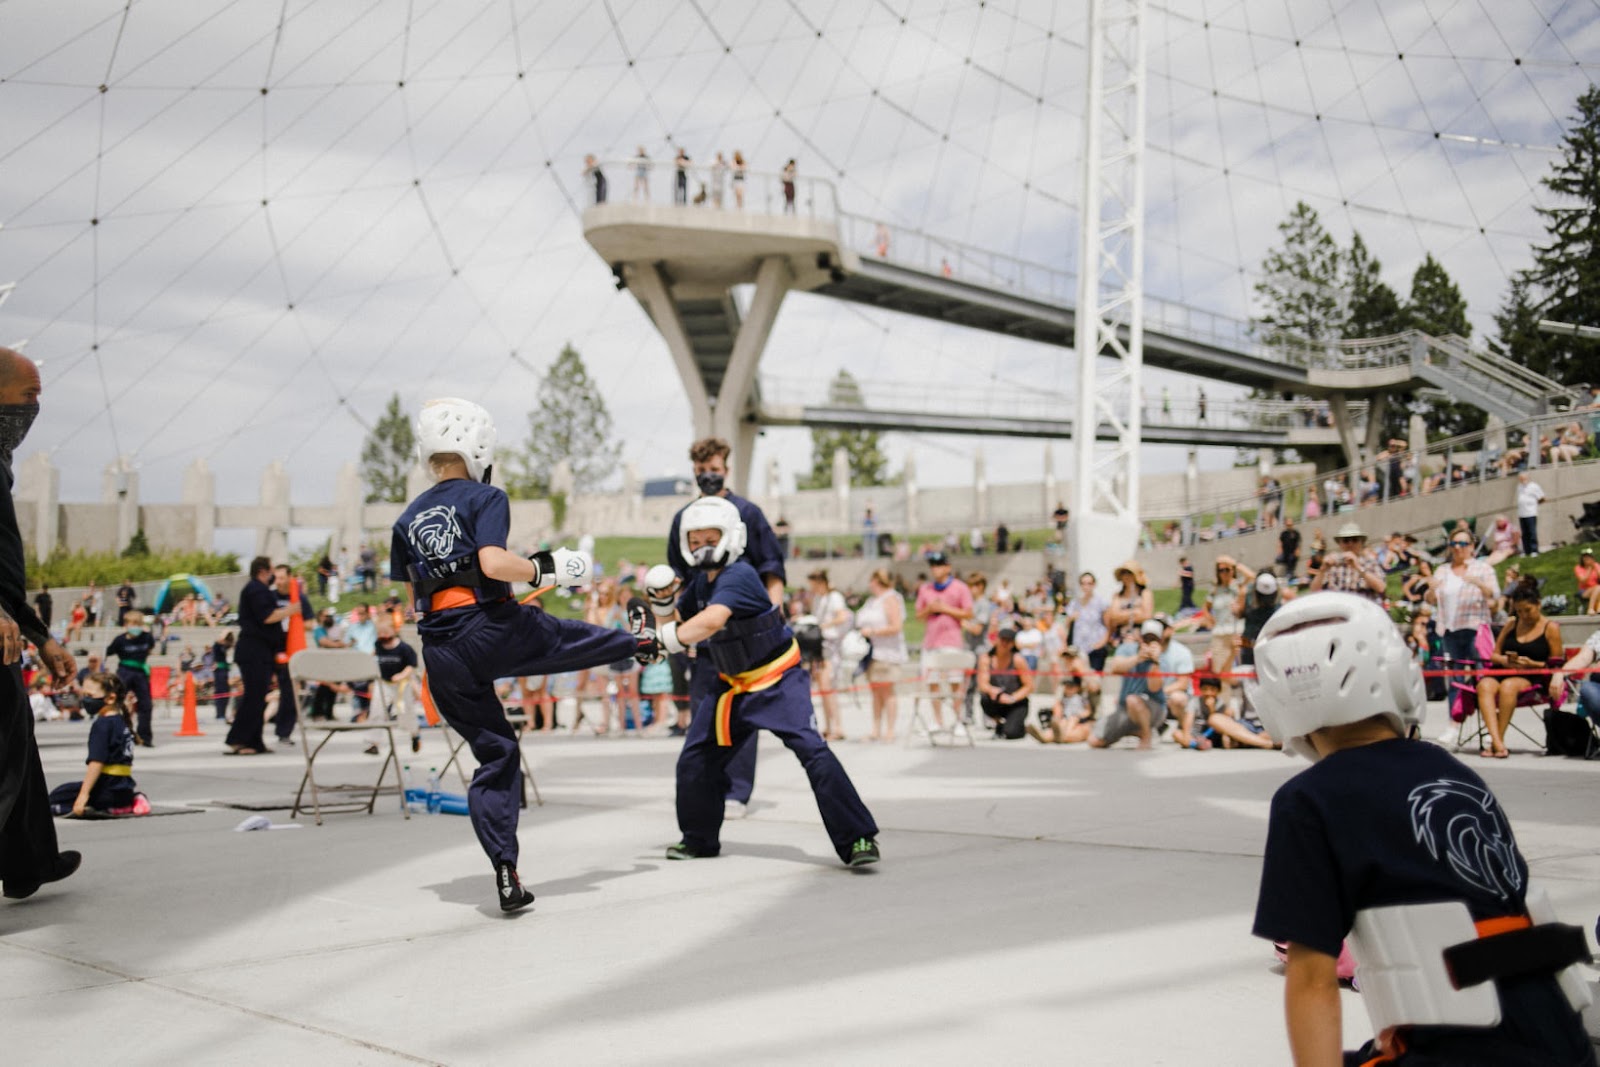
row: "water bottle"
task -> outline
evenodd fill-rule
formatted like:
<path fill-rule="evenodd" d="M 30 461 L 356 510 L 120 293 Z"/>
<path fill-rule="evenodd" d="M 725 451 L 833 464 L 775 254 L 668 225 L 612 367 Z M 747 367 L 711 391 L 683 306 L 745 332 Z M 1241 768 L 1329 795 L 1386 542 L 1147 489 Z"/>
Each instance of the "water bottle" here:
<path fill-rule="evenodd" d="M 402 778 L 406 810 L 411 813 L 421 813 L 426 811 L 426 793 L 424 789 L 417 785 L 411 768 L 409 764 L 404 764 L 402 768 Z"/>
<path fill-rule="evenodd" d="M 426 792 L 426 809 L 429 814 L 439 814 L 441 799 L 440 778 L 436 768 L 430 768 Z"/>

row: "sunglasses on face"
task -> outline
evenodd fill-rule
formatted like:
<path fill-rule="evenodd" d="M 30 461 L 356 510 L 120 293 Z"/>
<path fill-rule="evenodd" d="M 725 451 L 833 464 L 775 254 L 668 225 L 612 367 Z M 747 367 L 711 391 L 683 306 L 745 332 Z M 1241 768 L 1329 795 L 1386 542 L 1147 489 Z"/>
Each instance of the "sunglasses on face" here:
<path fill-rule="evenodd" d="M 1451 541 L 1451 547 L 1471 547 L 1471 542 L 1467 541 Z"/>

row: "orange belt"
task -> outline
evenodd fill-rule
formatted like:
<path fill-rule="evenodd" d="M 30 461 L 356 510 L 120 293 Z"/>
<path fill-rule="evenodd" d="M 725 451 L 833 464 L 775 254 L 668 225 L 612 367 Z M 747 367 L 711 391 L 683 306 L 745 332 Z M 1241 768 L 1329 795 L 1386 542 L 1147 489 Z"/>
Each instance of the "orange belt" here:
<path fill-rule="evenodd" d="M 792 641 L 787 650 L 769 663 L 731 676 L 719 673 L 719 678 L 731 688 L 718 697 L 716 706 L 715 733 L 717 746 L 731 747 L 731 712 L 734 698 L 739 695 L 768 689 L 779 682 L 786 671 L 800 664 L 801 656 L 797 642 Z"/>
<path fill-rule="evenodd" d="M 475 590 L 468 587 L 456 586 L 441 589 L 430 595 L 427 613 L 478 604 Z"/>

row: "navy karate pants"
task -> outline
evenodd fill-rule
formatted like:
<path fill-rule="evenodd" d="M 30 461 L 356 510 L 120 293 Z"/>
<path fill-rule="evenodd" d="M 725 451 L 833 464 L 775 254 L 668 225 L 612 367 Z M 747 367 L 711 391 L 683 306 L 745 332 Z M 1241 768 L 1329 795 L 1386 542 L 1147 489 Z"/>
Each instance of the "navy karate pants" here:
<path fill-rule="evenodd" d="M 733 754 L 726 767 L 729 785 L 724 798 L 747 805 L 752 797 L 758 753 L 759 731 L 751 731 L 735 743 Z M 720 681 L 717 671 L 708 658 L 702 655 L 693 661 L 690 683 L 690 704 L 693 719 L 707 718 L 714 715 L 717 694 L 725 688 Z"/>
<path fill-rule="evenodd" d="M 854 841 L 877 836 L 877 826 L 838 759 L 812 725 L 810 676 L 802 666 L 787 670 L 778 684 L 769 689 L 738 695 L 733 700 L 730 727 L 732 746 L 718 746 L 715 733 L 715 697 L 729 688 L 718 677 L 711 702 L 703 706 L 697 703 L 677 765 L 677 815 L 684 842 L 700 854 L 715 855 L 720 851 L 719 837 L 728 789 L 728 768 L 743 741 L 752 740 L 756 731 L 765 729 L 776 735 L 799 759 L 809 778 L 825 828 L 841 861 L 847 861 Z M 696 667 L 710 667 L 705 660 Z"/>
<path fill-rule="evenodd" d="M 517 835 L 522 785 L 516 738 L 493 686 L 497 678 L 558 674 L 595 667 L 634 656 L 639 641 L 630 631 L 599 627 L 576 621 L 556 619 L 539 608 L 507 601 L 484 606 L 455 609 L 424 620 L 422 634 L 428 687 L 441 716 L 465 739 L 479 763 L 468 790 L 469 814 L 478 839 L 492 862 L 516 863 L 519 855 Z"/>
<path fill-rule="evenodd" d="M 118 666 L 118 678 L 135 697 L 135 733 L 138 739 L 148 744 L 153 741 L 152 724 L 152 711 L 153 707 L 149 675 L 146 671 Z"/>

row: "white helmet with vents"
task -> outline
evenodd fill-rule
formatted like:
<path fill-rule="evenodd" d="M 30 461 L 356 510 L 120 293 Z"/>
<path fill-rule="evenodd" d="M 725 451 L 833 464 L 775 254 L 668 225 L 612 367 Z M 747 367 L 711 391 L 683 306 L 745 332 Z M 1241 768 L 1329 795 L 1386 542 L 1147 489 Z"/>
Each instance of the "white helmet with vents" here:
<path fill-rule="evenodd" d="M 1255 679 L 1244 682 L 1251 700 L 1270 736 L 1283 741 L 1286 753 L 1302 755 L 1314 761 L 1319 758 L 1307 738 L 1317 729 L 1356 722 L 1379 714 L 1389 717 L 1399 735 L 1408 736 L 1413 727 L 1420 727 L 1426 708 L 1423 675 L 1386 611 L 1371 601 L 1351 593 L 1321 592 L 1300 597 L 1279 609 L 1264 626 L 1254 645 Z"/>
<path fill-rule="evenodd" d="M 484 408 L 470 401 L 458 398 L 441 398 L 428 401 L 423 405 L 417 419 L 418 457 L 426 467 L 431 456 L 443 454 L 459 455 L 464 461 L 473 480 L 486 481 L 493 461 L 497 438 L 493 419 Z"/>
<path fill-rule="evenodd" d="M 736 506 L 725 498 L 718 496 L 706 496 L 697 499 L 685 507 L 681 515 L 679 529 L 679 548 L 685 560 L 700 568 L 721 568 L 740 558 L 746 545 L 747 530 Z M 716 528 L 722 533 L 717 545 L 703 547 L 698 554 L 690 550 L 689 535 L 691 531 Z"/>

